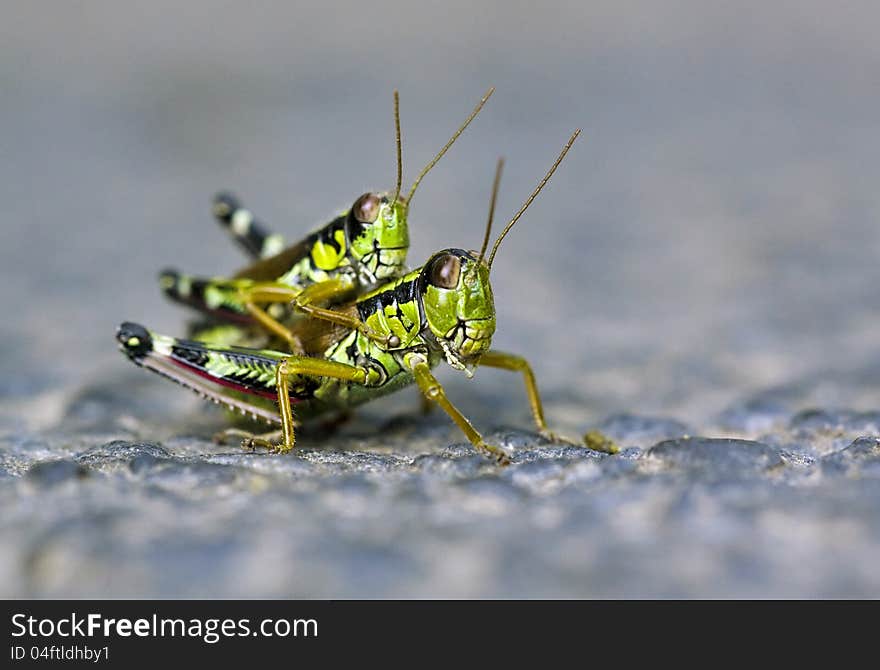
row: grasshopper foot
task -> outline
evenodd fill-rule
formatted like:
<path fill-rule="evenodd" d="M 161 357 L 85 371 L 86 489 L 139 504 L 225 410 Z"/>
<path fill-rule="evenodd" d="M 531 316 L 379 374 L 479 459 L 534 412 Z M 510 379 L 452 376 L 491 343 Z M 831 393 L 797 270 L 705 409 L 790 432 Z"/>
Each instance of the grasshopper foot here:
<path fill-rule="evenodd" d="M 544 437 L 552 442 L 587 448 L 609 454 L 614 454 L 619 452 L 620 448 L 613 440 L 597 430 L 592 430 L 585 434 L 582 440 L 576 440 L 567 436 L 557 433 L 548 429 L 545 429 L 539 432 Z"/>
<path fill-rule="evenodd" d="M 239 429 L 232 428 L 221 431 L 214 435 L 214 441 L 223 444 L 228 444 L 238 440 L 242 449 L 251 452 L 255 452 L 258 448 L 265 449 L 271 453 L 288 453 L 292 448 L 279 441 L 282 437 L 282 431 L 273 431 L 262 434 L 255 434 Z"/>
<path fill-rule="evenodd" d="M 577 441 L 569 437 L 548 429 L 539 430 L 540 435 L 549 441 L 554 443 L 565 444 L 573 446 L 584 446 L 582 442 Z"/>
<path fill-rule="evenodd" d="M 247 451 L 254 452 L 259 448 L 264 449 L 269 453 L 276 454 L 284 454 L 292 451 L 292 446 L 287 445 L 283 442 L 278 442 L 280 430 L 278 433 L 270 433 L 263 435 L 251 435 L 242 439 L 241 444 L 242 449 Z"/>
<path fill-rule="evenodd" d="M 510 455 L 502 449 L 489 444 L 485 442 L 481 442 L 474 445 L 477 450 L 484 455 L 496 462 L 497 465 L 505 467 L 511 464 Z"/>
<path fill-rule="evenodd" d="M 610 438 L 600 431 L 594 429 L 585 434 L 583 440 L 583 446 L 598 451 L 610 454 L 617 454 L 620 450 L 619 445 Z"/>
<path fill-rule="evenodd" d="M 227 445 L 243 441 L 254 436 L 250 432 L 235 428 L 230 428 L 217 432 L 212 437 L 212 441 L 216 443 L 216 444 Z"/>

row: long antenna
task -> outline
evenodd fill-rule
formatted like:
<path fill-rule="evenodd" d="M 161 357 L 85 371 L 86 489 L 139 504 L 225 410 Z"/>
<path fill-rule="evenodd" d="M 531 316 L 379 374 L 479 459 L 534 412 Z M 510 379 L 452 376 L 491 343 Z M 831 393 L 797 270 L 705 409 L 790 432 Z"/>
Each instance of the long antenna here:
<path fill-rule="evenodd" d="M 399 94 L 396 89 L 393 93 L 394 105 L 395 136 L 396 140 L 397 176 L 396 188 L 391 203 L 392 209 L 397 202 L 402 186 L 402 152 L 399 107 Z"/>
<path fill-rule="evenodd" d="M 580 133 L 581 129 L 576 129 L 548 172 L 514 217 L 510 221 L 500 235 L 493 246 L 491 253 L 488 260 L 488 267 L 491 268 L 494 258 L 500 244 L 510 230 L 534 200 L 551 177 Z"/>
<path fill-rule="evenodd" d="M 490 87 L 481 100 L 464 122 L 457 130 L 446 144 L 419 174 L 413 183 L 406 199 L 408 204 L 411 200 L 420 182 L 423 178 L 437 163 L 480 111 L 489 98 L 494 93 L 495 87 Z"/>
<path fill-rule="evenodd" d="M 486 228 L 482 245 L 479 254 L 479 262 L 482 262 L 489 242 L 498 192 L 504 163 L 504 158 L 499 158 L 497 162 L 495 175 L 491 195 L 490 204 Z"/>

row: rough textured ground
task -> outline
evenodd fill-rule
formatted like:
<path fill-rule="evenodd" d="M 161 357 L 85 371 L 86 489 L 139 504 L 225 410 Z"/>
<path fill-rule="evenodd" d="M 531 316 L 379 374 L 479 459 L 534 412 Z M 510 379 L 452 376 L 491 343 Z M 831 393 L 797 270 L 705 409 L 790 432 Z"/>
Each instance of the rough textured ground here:
<path fill-rule="evenodd" d="M 467 13 L 400 5 L 254 9 L 158 2 L 139 12 L 93 1 L 52 10 L 20 6 L 0 25 L 0 200 L 3 204 L 0 300 L 0 596 L 341 597 L 880 596 L 880 199 L 877 10 L 870 5 L 833 15 L 820 3 L 711 10 L 700 3 L 648 3 L 625 12 L 614 3 L 551 5 L 539 13 L 500 2 L 469 5 Z M 233 271 L 242 260 L 207 215 L 211 193 L 229 187 L 273 226 L 294 237 L 370 188 L 388 188 L 394 178 L 390 91 L 401 89 L 405 174 L 411 178 L 490 83 L 499 88 L 483 115 L 424 183 L 412 209 L 413 265 L 440 247 L 478 245 L 496 155 L 509 159 L 498 210 L 513 213 L 576 125 L 585 136 L 499 254 L 493 276 L 499 320 L 497 347 L 527 354 L 536 369 L 552 426 L 573 434 L 599 427 L 625 447 L 616 457 L 547 443 L 533 435 L 521 382 L 505 372 L 481 370 L 471 382 L 451 369 L 440 373 L 450 395 L 491 439 L 515 453 L 513 466 L 500 470 L 476 455 L 443 415 L 420 416 L 415 391 L 375 403 L 334 433 L 313 425 L 294 455 L 245 454 L 209 441 L 225 417 L 179 389 L 135 368 L 115 351 L 115 324 L 134 319 L 166 333 L 181 333 L 185 313 L 163 302 L 155 285 L 156 271 L 168 266 L 210 275 Z"/>

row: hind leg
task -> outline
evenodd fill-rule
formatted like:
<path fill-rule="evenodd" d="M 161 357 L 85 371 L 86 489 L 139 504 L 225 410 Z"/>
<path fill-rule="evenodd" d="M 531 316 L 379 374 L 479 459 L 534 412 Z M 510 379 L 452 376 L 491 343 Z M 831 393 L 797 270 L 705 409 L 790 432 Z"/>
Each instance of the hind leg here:
<path fill-rule="evenodd" d="M 281 251 L 285 245 L 285 239 L 280 235 L 272 232 L 259 221 L 255 219 L 251 211 L 243 207 L 238 199 L 229 192 L 220 192 L 214 198 L 212 206 L 212 213 L 219 224 L 229 232 L 232 237 L 247 254 L 255 259 L 261 259 L 273 256 Z"/>

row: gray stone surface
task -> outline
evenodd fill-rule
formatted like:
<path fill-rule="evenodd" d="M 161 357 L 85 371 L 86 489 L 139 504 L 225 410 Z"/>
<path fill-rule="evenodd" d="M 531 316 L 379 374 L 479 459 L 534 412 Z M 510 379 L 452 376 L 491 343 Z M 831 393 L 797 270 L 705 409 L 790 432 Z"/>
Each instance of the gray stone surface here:
<path fill-rule="evenodd" d="M 257 9 L 160 0 L 138 10 L 115 3 L 25 4 L 6 10 L 0 29 L 0 200 L 2 204 L 0 365 L 0 597 L 98 597 L 879 597 L 880 555 L 880 166 L 880 48 L 874 34 L 880 12 L 870 4 L 841 13 L 823 3 L 799 2 L 796 11 L 764 2 L 713 9 L 703 3 L 546 3 L 540 11 L 502 1 L 430 8 L 396 3 Z M 210 442 L 226 417 L 184 391 L 133 367 L 115 349 L 115 324 L 134 319 L 164 333 L 181 333 L 185 314 L 161 299 L 155 273 L 168 265 L 204 275 L 232 272 L 242 260 L 207 214 L 211 193 L 229 187 L 276 229 L 296 237 L 368 188 L 389 188 L 394 177 L 390 91 L 400 88 L 406 176 L 413 176 L 490 83 L 499 88 L 482 115 L 423 184 L 411 210 L 412 264 L 441 247 L 478 245 L 496 156 L 508 158 L 499 217 L 515 211 L 575 126 L 585 135 L 499 253 L 492 275 L 499 318 L 498 348 L 525 353 L 536 369 L 552 426 L 573 435 L 599 427 L 625 447 L 616 457 L 547 443 L 532 432 L 521 382 L 504 372 L 481 370 L 472 381 L 449 369 L 439 373 L 451 396 L 494 442 L 515 452 L 513 466 L 500 470 L 475 454 L 442 414 L 421 416 L 413 390 L 368 406 L 337 431 L 310 425 L 293 455 L 248 454 Z"/>

